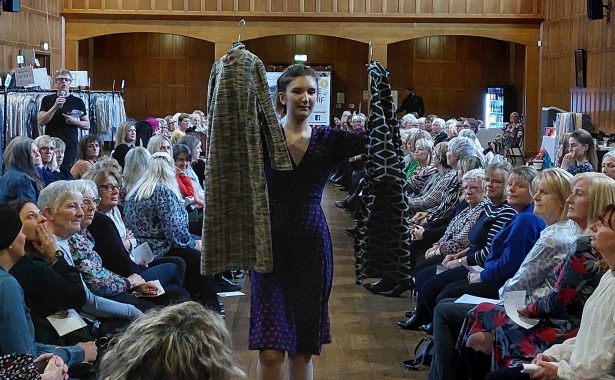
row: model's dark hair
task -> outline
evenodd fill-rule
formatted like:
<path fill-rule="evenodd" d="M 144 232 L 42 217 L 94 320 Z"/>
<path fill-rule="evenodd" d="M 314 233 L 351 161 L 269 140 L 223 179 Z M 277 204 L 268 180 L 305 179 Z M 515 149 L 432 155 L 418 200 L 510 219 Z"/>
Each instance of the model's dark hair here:
<path fill-rule="evenodd" d="M 280 103 L 279 94 L 281 92 L 285 92 L 288 85 L 291 81 L 298 77 L 304 76 L 308 76 L 313 78 L 318 85 L 318 75 L 316 71 L 311 68 L 306 66 L 302 64 L 295 64 L 286 68 L 282 74 L 277 81 L 276 104 L 276 109 L 282 116 L 286 115 L 286 106 Z"/>

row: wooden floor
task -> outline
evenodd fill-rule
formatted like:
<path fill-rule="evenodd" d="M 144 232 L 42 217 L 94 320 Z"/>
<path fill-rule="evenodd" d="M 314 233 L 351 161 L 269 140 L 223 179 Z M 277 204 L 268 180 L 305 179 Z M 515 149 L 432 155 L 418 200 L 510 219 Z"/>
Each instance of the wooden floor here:
<path fill-rule="evenodd" d="M 403 317 L 403 312 L 414 307 L 414 300 L 407 291 L 404 298 L 390 298 L 371 294 L 361 287 L 355 284 L 354 270 L 353 239 L 344 233 L 344 229 L 352 225 L 352 219 L 348 214 L 334 206 L 334 201 L 343 198 L 345 194 L 329 184 L 325 191 L 322 204 L 328 220 L 333 242 L 335 260 L 333 289 L 329 303 L 330 307 L 333 343 L 324 346 L 322 355 L 314 358 L 314 379 L 341 379 L 364 380 L 395 379 L 426 379 L 426 370 L 415 372 L 409 372 L 401 368 L 401 361 L 410 358 L 417 341 L 426 334 L 420 332 L 412 332 L 399 329 L 395 322 Z M 234 346 L 237 359 L 242 367 L 248 374 L 250 379 L 256 379 L 257 351 L 247 351 L 250 306 L 249 297 L 249 280 L 244 280 L 243 289 L 247 296 L 223 299 L 227 312 L 226 323 L 233 336 Z"/>

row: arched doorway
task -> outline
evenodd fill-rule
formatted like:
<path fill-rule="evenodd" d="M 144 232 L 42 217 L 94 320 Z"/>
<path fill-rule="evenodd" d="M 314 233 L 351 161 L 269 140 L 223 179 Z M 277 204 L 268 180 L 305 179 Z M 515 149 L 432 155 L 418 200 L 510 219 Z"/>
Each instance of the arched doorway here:
<path fill-rule="evenodd" d="M 388 45 L 388 67 L 391 74 L 391 83 L 393 88 L 399 90 L 399 100 L 403 99 L 405 86 L 413 86 L 417 94 L 424 98 L 427 114 L 433 113 L 447 117 L 467 116 L 483 119 L 483 102 L 486 87 L 492 85 L 512 84 L 515 89 L 514 103 L 522 113 L 525 72 L 525 46 L 516 43 L 476 36 L 440 35 L 407 40 Z"/>

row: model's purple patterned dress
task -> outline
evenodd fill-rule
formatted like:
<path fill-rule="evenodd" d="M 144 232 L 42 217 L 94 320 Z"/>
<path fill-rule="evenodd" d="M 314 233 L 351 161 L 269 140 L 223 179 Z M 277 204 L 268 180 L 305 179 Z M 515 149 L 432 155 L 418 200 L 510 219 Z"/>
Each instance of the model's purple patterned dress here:
<path fill-rule="evenodd" d="M 323 190 L 330 171 L 336 163 L 364 151 L 364 135 L 329 129 L 313 129 L 308 148 L 299 165 L 295 165 L 293 172 L 273 171 L 265 160 L 265 171 L 268 188 L 272 233 L 274 268 L 273 272 L 264 274 L 251 271 L 251 305 L 249 349 L 269 349 L 306 354 L 320 354 L 322 344 L 331 342 L 328 312 L 328 301 L 331 289 L 333 271 L 332 246 L 328 226 L 320 204 Z"/>

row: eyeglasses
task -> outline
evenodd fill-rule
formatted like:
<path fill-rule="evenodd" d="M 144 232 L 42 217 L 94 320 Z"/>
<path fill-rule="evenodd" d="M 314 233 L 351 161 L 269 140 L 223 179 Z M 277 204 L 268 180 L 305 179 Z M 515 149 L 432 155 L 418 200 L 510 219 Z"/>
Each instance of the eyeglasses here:
<path fill-rule="evenodd" d="M 101 200 L 102 199 L 98 197 L 96 198 L 83 198 L 83 205 L 89 207 L 98 207 L 100 204 Z"/>
<path fill-rule="evenodd" d="M 106 185 L 101 185 L 97 186 L 100 188 L 104 188 L 107 192 L 111 192 L 115 190 L 121 191 L 121 186 L 117 185 L 109 184 L 104 184 Z"/>
<path fill-rule="evenodd" d="M 72 80 L 69 78 L 56 78 L 55 81 L 58 82 L 66 82 L 70 83 Z"/>
<path fill-rule="evenodd" d="M 488 183 L 490 183 L 494 185 L 499 185 L 503 184 L 503 181 L 495 179 L 489 178 L 485 178 L 485 182 Z"/>

